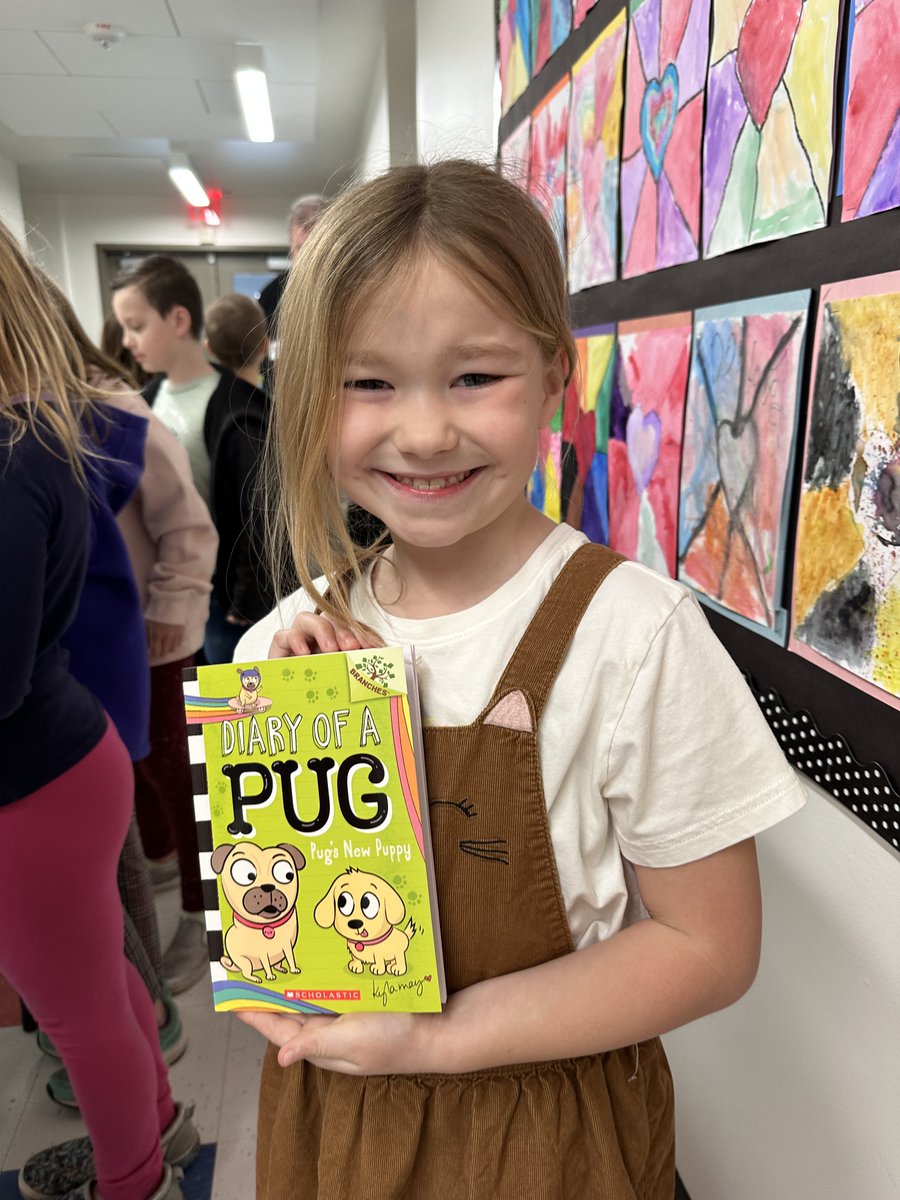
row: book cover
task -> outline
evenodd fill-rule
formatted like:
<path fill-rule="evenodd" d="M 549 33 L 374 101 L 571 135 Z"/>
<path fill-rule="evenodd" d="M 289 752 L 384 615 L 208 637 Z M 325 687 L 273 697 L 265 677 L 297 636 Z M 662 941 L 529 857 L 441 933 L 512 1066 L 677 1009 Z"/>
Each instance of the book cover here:
<path fill-rule="evenodd" d="M 391 647 L 248 663 L 201 666 L 184 671 L 184 697 L 205 898 L 214 1003 L 217 1012 L 251 1008 L 288 1012 L 439 1011 L 446 997 L 432 861 L 414 658 L 409 648 Z"/>

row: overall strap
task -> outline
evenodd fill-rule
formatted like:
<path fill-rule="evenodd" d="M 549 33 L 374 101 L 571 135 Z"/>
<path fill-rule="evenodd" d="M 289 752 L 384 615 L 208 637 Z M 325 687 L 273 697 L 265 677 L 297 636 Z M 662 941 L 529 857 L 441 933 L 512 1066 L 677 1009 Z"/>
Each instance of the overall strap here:
<path fill-rule="evenodd" d="M 589 543 L 580 547 L 565 564 L 533 617 L 508 663 L 484 712 L 490 714 L 503 712 L 507 706 L 495 707 L 505 698 L 521 692 L 528 700 L 532 708 L 533 728 L 536 728 L 551 688 L 567 652 L 573 635 L 596 591 L 611 571 L 625 558 L 605 546 Z M 507 723 L 487 716 L 487 723 Z"/>

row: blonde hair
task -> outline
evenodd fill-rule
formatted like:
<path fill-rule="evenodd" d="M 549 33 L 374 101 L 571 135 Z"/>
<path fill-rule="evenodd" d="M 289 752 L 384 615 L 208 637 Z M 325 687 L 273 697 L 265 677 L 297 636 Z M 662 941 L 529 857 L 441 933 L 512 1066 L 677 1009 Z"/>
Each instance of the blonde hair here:
<path fill-rule="evenodd" d="M 39 440 L 58 456 L 68 460 L 79 480 L 85 481 L 84 460 L 96 453 L 85 440 L 85 433 L 92 428 L 96 413 L 92 402 L 104 394 L 85 382 L 85 364 L 73 334 L 66 326 L 46 288 L 40 271 L 32 264 L 9 229 L 0 220 L 0 417 L 0 446 L 9 449 L 31 429 Z"/>
<path fill-rule="evenodd" d="M 267 334 L 267 325 L 265 313 L 259 304 L 250 297 L 236 292 L 222 297 L 209 306 L 205 315 L 205 330 L 209 349 L 215 359 L 230 370 L 238 371 L 259 359 Z"/>
<path fill-rule="evenodd" d="M 288 546 L 293 565 L 304 588 L 325 613 L 350 621 L 349 588 L 365 562 L 379 553 L 384 539 L 365 550 L 351 542 L 343 517 L 338 488 L 328 461 L 329 438 L 339 420 L 349 335 L 375 291 L 412 265 L 419 254 L 432 254 L 463 273 L 467 283 L 535 339 L 547 364 L 563 351 L 570 375 L 578 361 L 569 321 L 565 276 L 556 240 L 544 216 L 528 196 L 489 167 L 463 160 L 449 160 L 429 165 L 401 166 L 353 189 L 331 203 L 316 224 L 291 271 L 279 311 L 279 353 L 276 361 L 269 484 L 276 524 L 271 537 L 276 569 L 283 570 Z M 312 578 L 313 562 L 328 581 L 327 598 L 316 589 Z"/>

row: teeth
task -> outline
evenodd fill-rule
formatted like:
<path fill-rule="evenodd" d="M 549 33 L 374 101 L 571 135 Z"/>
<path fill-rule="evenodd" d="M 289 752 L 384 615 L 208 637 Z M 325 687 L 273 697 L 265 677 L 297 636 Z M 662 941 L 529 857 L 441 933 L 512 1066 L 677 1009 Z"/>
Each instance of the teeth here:
<path fill-rule="evenodd" d="M 399 475 L 394 476 L 398 481 L 413 490 L 426 491 L 439 490 L 461 482 L 470 476 L 471 471 L 466 471 L 461 473 L 445 477 L 436 477 L 428 480 L 418 477 L 410 477 Z"/>

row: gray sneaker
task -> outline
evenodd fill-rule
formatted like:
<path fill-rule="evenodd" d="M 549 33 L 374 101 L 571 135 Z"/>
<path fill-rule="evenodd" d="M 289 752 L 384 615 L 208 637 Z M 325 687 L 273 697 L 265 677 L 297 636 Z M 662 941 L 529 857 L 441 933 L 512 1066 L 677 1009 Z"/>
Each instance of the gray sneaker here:
<path fill-rule="evenodd" d="M 146 1200 L 185 1200 L 180 1185 L 182 1174 L 180 1170 L 166 1166 L 160 1184 Z M 87 1181 L 78 1188 L 66 1194 L 61 1200 L 94 1200 L 94 1179 Z"/>
<path fill-rule="evenodd" d="M 163 955 L 161 973 L 172 994 L 178 994 L 184 991 L 209 971 L 210 962 L 205 924 L 190 917 L 182 916 L 173 940 Z"/>
<path fill-rule="evenodd" d="M 90 1196 L 90 1188 L 95 1176 L 92 1146 L 89 1137 L 79 1137 L 32 1154 L 20 1171 L 18 1183 L 21 1196 L 28 1200 L 71 1200 Z M 166 1168 L 177 1168 L 180 1180 L 181 1169 L 189 1165 L 197 1156 L 200 1146 L 200 1135 L 192 1120 L 194 1106 L 176 1102 L 176 1115 L 160 1139 Z M 177 1200 L 182 1194 L 175 1181 L 175 1191 L 167 1192 L 161 1185 L 149 1200 Z"/>

